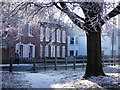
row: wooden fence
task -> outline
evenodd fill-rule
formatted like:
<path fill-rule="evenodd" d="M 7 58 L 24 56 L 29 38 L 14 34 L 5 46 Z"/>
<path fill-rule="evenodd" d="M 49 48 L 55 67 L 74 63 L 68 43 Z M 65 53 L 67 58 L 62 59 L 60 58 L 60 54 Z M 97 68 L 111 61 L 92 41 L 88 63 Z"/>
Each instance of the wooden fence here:
<path fill-rule="evenodd" d="M 56 70 L 61 67 L 66 69 L 67 71 L 67 68 L 72 67 L 74 69 L 78 68 L 76 67 L 80 67 L 84 68 L 86 66 L 86 62 L 87 60 L 83 58 L 81 59 L 77 59 L 73 57 L 67 57 L 64 59 L 56 59 L 58 58 L 52 59 L 48 59 L 46 58 L 42 59 L 38 59 L 34 58 L 31 60 L 22 60 L 21 59 L 20 64 L 30 64 L 30 63 L 34 65 L 32 67 L 33 71 L 34 71 L 39 68 L 44 68 L 46 70 L 51 67 L 55 69 Z M 106 58 L 108 59 L 103 59 L 102 62 L 103 66 L 108 65 L 113 65 L 120 64 L 119 58 Z M 12 67 L 14 63 L 12 59 L 8 60 L 11 62 L 9 63 L 10 65 L 9 71 L 12 72 Z"/>

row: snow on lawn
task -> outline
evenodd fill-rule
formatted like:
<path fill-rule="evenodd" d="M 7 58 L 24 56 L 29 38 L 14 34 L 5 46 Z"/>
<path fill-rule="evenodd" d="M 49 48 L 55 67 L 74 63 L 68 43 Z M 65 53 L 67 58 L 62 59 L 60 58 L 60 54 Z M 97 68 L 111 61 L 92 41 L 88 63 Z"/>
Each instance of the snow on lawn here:
<path fill-rule="evenodd" d="M 81 76 L 85 74 L 84 73 L 85 69 L 81 68 L 78 68 L 74 70 L 75 69 L 61 70 L 40 70 L 36 72 L 38 73 L 28 72 L 13 72 L 16 73 L 17 73 L 18 77 L 17 76 L 14 78 L 14 82 L 13 82 L 12 81 L 11 77 L 10 79 L 9 77 L 10 82 L 7 79 L 6 80 L 6 75 L 9 75 L 9 71 L 8 74 L 4 75 L 4 70 L 3 73 L 2 71 L 4 80 L 3 83 L 3 87 L 11 87 L 12 87 L 12 84 L 12 83 L 14 83 L 15 85 L 15 79 L 19 81 L 19 82 L 23 82 L 25 84 L 21 85 L 21 83 L 19 83 L 22 87 L 31 88 L 29 87 L 36 88 L 78 88 L 85 89 L 87 88 L 92 89 L 96 88 L 95 89 L 113 88 L 117 88 L 120 87 L 120 82 L 119 78 L 120 80 L 119 73 L 120 75 L 120 70 L 119 66 L 107 66 L 103 68 L 105 69 L 104 70 L 106 74 L 106 75 L 110 75 L 108 76 L 101 76 L 95 77 L 93 76 L 89 78 L 85 79 Z M 11 82 L 12 82 L 10 85 L 10 86 L 9 85 L 9 83 Z M 8 83 L 7 86 L 6 85 L 5 83 Z M 16 89 L 18 86 L 17 84 Z M 13 74 L 15 75 L 17 74 Z M 21 76 L 23 77 L 20 77 Z"/>

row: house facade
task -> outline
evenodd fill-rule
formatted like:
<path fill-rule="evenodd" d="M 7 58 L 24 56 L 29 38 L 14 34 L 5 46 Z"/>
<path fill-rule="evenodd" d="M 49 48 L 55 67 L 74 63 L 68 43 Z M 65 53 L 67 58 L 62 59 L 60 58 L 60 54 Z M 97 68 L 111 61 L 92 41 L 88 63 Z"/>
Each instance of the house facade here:
<path fill-rule="evenodd" d="M 23 34 L 22 32 L 21 34 L 18 30 L 18 35 L 20 35 L 20 37 L 15 42 L 15 53 L 18 50 L 20 54 L 20 58 L 35 58 L 33 57 L 40 58 L 45 58 L 43 57 L 53 58 L 57 57 L 58 58 L 65 58 L 67 55 L 67 40 L 66 36 L 67 36 L 66 28 L 62 27 L 64 26 L 53 24 L 54 23 L 41 22 L 37 25 L 27 24 L 24 29 L 25 29 Z"/>
<path fill-rule="evenodd" d="M 86 33 L 82 30 L 81 30 L 78 28 L 74 27 L 74 29 L 69 33 L 68 40 L 68 56 L 82 56 L 80 55 L 84 56 L 87 56 L 87 44 Z M 105 57 L 113 57 L 111 56 L 116 57 L 120 57 L 120 39 L 119 41 L 120 37 L 120 29 L 118 28 L 114 28 L 111 30 L 109 29 L 110 34 L 108 36 L 108 33 L 103 33 L 101 34 L 105 34 L 101 36 L 101 43 L 102 55 Z"/>

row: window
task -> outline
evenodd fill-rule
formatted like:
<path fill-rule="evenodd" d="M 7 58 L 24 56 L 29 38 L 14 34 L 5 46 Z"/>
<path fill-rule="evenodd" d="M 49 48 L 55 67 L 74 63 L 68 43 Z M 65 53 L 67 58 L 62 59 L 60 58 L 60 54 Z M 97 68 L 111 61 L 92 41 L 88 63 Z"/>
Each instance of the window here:
<path fill-rule="evenodd" d="M 58 28 L 57 33 L 57 41 L 60 42 L 60 30 Z"/>
<path fill-rule="evenodd" d="M 76 50 L 76 56 L 78 56 L 78 50 Z"/>
<path fill-rule="evenodd" d="M 20 57 L 23 57 L 23 45 L 20 45 Z"/>
<path fill-rule="evenodd" d="M 55 45 L 52 45 L 51 48 L 51 57 L 55 57 Z"/>
<path fill-rule="evenodd" d="M 66 32 L 64 30 L 62 33 L 62 40 L 64 44 L 66 40 Z"/>
<path fill-rule="evenodd" d="M 48 45 L 46 45 L 45 48 L 45 57 L 48 57 Z"/>
<path fill-rule="evenodd" d="M 74 56 L 74 50 L 70 50 L 70 56 Z"/>
<path fill-rule="evenodd" d="M 70 44 L 74 44 L 74 38 L 72 37 L 70 37 Z"/>
<path fill-rule="evenodd" d="M 42 57 L 42 45 L 40 45 L 40 57 Z"/>
<path fill-rule="evenodd" d="M 30 46 L 29 54 L 29 58 L 32 58 L 33 56 L 33 46 Z"/>
<path fill-rule="evenodd" d="M 52 41 L 55 41 L 55 30 L 53 28 L 51 32 L 52 37 Z"/>
<path fill-rule="evenodd" d="M 76 37 L 76 44 L 78 44 L 78 37 Z"/>
<path fill-rule="evenodd" d="M 60 57 L 60 46 L 57 46 L 57 57 Z"/>
<path fill-rule="evenodd" d="M 44 34 L 43 31 L 44 33 L 44 28 L 42 27 L 41 26 L 40 33 L 40 41 L 43 41 Z"/>
<path fill-rule="evenodd" d="M 64 59 L 65 55 L 65 46 L 62 46 L 62 56 Z"/>
<path fill-rule="evenodd" d="M 50 31 L 48 27 L 46 29 L 46 33 L 45 38 L 46 36 L 46 41 L 49 41 L 50 36 L 50 32 L 48 31 Z"/>
<path fill-rule="evenodd" d="M 29 24 L 28 29 L 28 35 L 29 37 L 33 37 L 33 31 L 31 26 Z"/>

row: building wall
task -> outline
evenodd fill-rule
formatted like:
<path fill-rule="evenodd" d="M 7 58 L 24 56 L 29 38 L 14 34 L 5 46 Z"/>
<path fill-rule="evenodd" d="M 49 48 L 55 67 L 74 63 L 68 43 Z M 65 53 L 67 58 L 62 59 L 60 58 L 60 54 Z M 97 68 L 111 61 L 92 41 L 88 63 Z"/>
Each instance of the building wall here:
<path fill-rule="evenodd" d="M 87 41 L 85 32 L 79 32 L 80 34 L 79 35 L 69 36 L 68 37 L 68 56 L 70 56 L 70 50 L 74 50 L 74 57 L 75 55 L 76 57 L 75 52 L 78 48 L 79 52 L 79 55 L 87 56 Z M 107 34 L 106 36 L 102 37 L 104 36 L 101 36 L 101 43 L 102 51 L 104 54 L 104 56 L 108 56 L 111 57 L 112 49 L 112 41 L 111 43 L 112 39 L 112 35 L 108 36 Z M 115 53 L 114 51 L 114 56 L 116 57 L 120 56 L 120 45 L 119 38 L 120 40 L 120 36 L 119 32 L 120 34 L 119 30 L 115 30 L 115 31 L 114 35 L 116 40 L 113 42 L 115 42 L 114 45 L 114 49 Z M 75 37 L 73 38 L 78 37 L 79 37 L 78 41 L 79 39 L 78 43 L 79 41 L 78 45 L 74 44 L 71 45 L 70 42 L 70 37 Z"/>
<path fill-rule="evenodd" d="M 68 56 L 72 56 L 70 54 L 71 49 L 72 50 L 74 51 L 74 56 L 80 56 L 81 55 L 86 56 L 87 54 L 87 47 L 86 36 L 84 35 L 80 35 L 78 36 L 74 36 L 74 44 L 70 44 L 70 36 L 68 36 Z M 78 37 L 78 44 L 76 44 L 76 37 Z M 76 55 L 76 51 L 78 50 L 78 55 Z"/>
<path fill-rule="evenodd" d="M 40 57 L 44 58 L 45 57 L 54 57 L 65 58 L 63 57 L 67 56 L 67 51 L 66 53 L 67 49 L 67 36 L 66 38 L 67 35 L 66 30 L 63 28 L 59 27 L 59 29 L 57 26 L 57 28 L 53 26 L 48 25 L 50 26 L 42 25 L 41 24 L 41 28 L 40 32 L 44 33 L 42 34 L 44 35 L 39 35 L 44 37 L 40 39 L 40 50 L 41 54 L 40 52 Z M 65 50 L 63 50 L 63 47 L 65 47 Z M 47 29 L 49 32 L 50 33 L 47 33 Z M 63 33 L 65 34 L 65 37 L 62 36 L 64 36 Z M 59 36 L 59 40 L 58 37 L 58 35 Z M 58 34 L 59 31 L 59 35 Z M 65 54 L 62 54 L 63 53 Z"/>
<path fill-rule="evenodd" d="M 47 23 L 43 23 L 39 25 L 33 25 L 30 27 L 29 28 L 29 24 L 25 25 L 25 27 L 23 29 L 23 35 L 19 36 L 21 37 L 19 38 L 15 41 L 15 52 L 18 50 L 16 49 L 20 50 L 19 47 L 20 49 L 19 45 L 23 45 L 23 53 L 22 57 L 25 58 L 29 57 L 30 47 L 30 43 L 33 47 L 33 54 L 32 56 L 37 58 L 52 57 L 56 57 L 54 56 L 61 58 L 65 58 L 63 57 L 67 56 L 67 37 L 66 37 L 67 35 L 66 30 L 65 28 L 60 26 L 58 27 L 55 26 L 57 25 L 51 25 Z M 30 28 L 31 28 L 33 32 L 32 36 L 28 34 Z M 58 30 L 59 32 L 59 41 L 58 38 Z M 52 50 L 53 48 L 54 50 L 54 51 Z"/>

